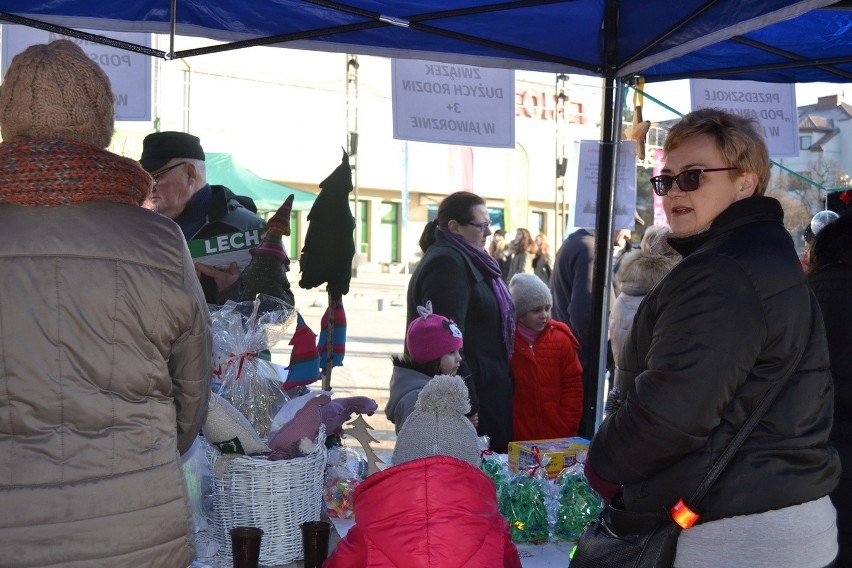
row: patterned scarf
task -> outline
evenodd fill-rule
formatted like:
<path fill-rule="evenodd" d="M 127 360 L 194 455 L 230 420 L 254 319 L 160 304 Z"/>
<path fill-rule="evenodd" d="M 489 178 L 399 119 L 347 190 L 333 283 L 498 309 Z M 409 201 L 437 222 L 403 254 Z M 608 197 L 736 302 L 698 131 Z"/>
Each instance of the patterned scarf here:
<path fill-rule="evenodd" d="M 0 203 L 28 206 L 58 206 L 93 201 L 105 201 L 141 205 L 151 191 L 153 184 L 151 177 L 135 161 L 92 146 L 60 139 L 52 140 L 26 140 L 0 143 Z"/>
<path fill-rule="evenodd" d="M 467 254 L 486 279 L 490 279 L 491 286 L 499 305 L 502 324 L 502 332 L 507 355 L 510 358 L 513 352 L 515 327 L 514 304 L 507 286 L 502 279 L 500 267 L 496 260 L 487 253 L 485 249 L 474 245 L 462 236 L 441 227 L 435 227 L 445 239 L 454 246 Z"/>

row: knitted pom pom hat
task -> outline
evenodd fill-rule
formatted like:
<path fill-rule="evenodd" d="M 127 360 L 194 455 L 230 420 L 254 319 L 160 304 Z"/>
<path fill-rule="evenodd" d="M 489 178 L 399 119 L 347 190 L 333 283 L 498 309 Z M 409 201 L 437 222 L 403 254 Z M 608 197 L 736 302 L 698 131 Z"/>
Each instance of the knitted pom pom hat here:
<path fill-rule="evenodd" d="M 456 323 L 445 317 L 433 313 L 431 301 L 427 301 L 425 306 L 417 306 L 419 317 L 412 321 L 409 325 L 406 336 L 406 346 L 410 357 L 413 362 L 420 365 L 439 359 L 444 355 L 450 353 L 463 347 L 463 341 L 462 334 Z"/>
<path fill-rule="evenodd" d="M 417 459 L 439 455 L 455 457 L 478 467 L 480 454 L 477 442 L 477 434 L 475 428 L 465 414 L 470 411 L 468 390 L 459 376 L 438 375 L 426 383 L 418 396 L 414 410 L 405 421 L 398 435 L 391 462 L 396 465 Z"/>
<path fill-rule="evenodd" d="M 11 142 L 28 139 L 39 140 L 61 139 L 78 142 L 105 149 L 112 139 L 114 126 L 114 98 L 109 79 L 100 67 L 90 59 L 78 45 L 68 40 L 59 40 L 46 44 L 33 45 L 14 57 L 0 86 L 0 131 L 4 141 Z"/>
<path fill-rule="evenodd" d="M 532 310 L 541 306 L 552 306 L 552 295 L 547 285 L 537 275 L 529 273 L 519 273 L 512 277 L 509 283 L 509 288 L 515 307 L 516 318 L 521 316 Z"/>

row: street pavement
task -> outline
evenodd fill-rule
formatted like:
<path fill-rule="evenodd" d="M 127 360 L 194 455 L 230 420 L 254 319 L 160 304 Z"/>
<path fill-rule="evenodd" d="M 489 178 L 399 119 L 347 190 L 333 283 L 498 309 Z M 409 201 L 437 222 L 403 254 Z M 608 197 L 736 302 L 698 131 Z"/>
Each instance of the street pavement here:
<path fill-rule="evenodd" d="M 372 429 L 369 434 L 377 441 L 370 445 L 382 461 L 389 464 L 396 438 L 393 424 L 387 420 L 384 411 L 388 398 L 388 387 L 392 369 L 391 356 L 403 354 L 406 312 L 405 299 L 410 274 L 365 272 L 360 270 L 352 279 L 349 293 L 342 298 L 346 316 L 346 352 L 341 367 L 333 367 L 331 377 L 332 398 L 354 396 L 366 396 L 377 401 L 378 409 L 373 416 L 363 416 Z M 288 274 L 295 297 L 297 309 L 313 332 L 319 335 L 322 325 L 321 319 L 328 305 L 328 296 L 324 286 L 307 290 L 300 288 L 298 267 Z M 291 348 L 289 341 L 295 328 L 294 323 L 287 336 L 271 349 L 273 362 L 287 366 L 289 362 Z M 344 436 L 344 445 L 360 450 L 360 443 Z M 321 389 L 321 383 L 310 385 L 313 390 Z"/>

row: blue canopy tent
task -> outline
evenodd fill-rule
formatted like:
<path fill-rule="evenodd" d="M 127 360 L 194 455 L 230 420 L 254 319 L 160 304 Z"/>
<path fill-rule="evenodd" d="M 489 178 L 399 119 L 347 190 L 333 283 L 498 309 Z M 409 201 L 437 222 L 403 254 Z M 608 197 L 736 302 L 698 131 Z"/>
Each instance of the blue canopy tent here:
<path fill-rule="evenodd" d="M 247 168 L 238 164 L 230 153 L 206 153 L 207 176 L 211 183 L 226 186 L 236 194 L 251 197 L 260 212 L 276 211 L 290 194 L 294 194 L 293 211 L 309 210 L 316 199 L 317 195 L 260 177 Z"/>
<path fill-rule="evenodd" d="M 597 224 L 597 259 L 609 259 L 613 206 L 612 193 L 625 85 L 641 75 L 646 82 L 702 77 L 779 82 L 852 82 L 852 2 L 824 0 L 643 0 L 347 0 L 270 0 L 263 2 L 235 2 L 228 0 L 102 0 L 96 3 L 85 0 L 4 0 L 0 20 L 50 30 L 167 59 L 183 58 L 256 45 L 278 45 L 293 48 L 472 64 L 485 66 L 600 76 L 604 85 Z M 600 344 L 590 346 L 590 362 L 601 377 L 605 340 L 605 304 L 610 275 L 608 262 L 597 262 L 595 269 L 593 336 L 601 338 Z M 159 33 L 171 36 L 170 50 L 165 52 L 75 31 L 71 28 Z M 175 37 L 180 35 L 206 37 L 225 44 L 181 51 L 175 49 Z"/>

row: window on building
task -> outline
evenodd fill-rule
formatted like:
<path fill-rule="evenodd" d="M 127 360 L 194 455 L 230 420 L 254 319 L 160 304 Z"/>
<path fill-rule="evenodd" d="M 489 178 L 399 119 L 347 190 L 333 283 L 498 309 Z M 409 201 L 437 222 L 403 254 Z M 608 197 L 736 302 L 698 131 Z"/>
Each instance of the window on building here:
<path fill-rule="evenodd" d="M 385 202 L 381 202 L 379 212 L 381 216 L 378 239 L 374 243 L 374 251 L 379 262 L 391 262 L 395 263 L 400 262 L 399 237 L 399 223 L 400 207 L 398 203 Z"/>
<path fill-rule="evenodd" d="M 529 226 L 528 228 L 533 238 L 540 233 L 545 233 L 546 216 L 544 212 L 536 211 L 531 211 L 529 217 Z"/>
<path fill-rule="evenodd" d="M 800 136 L 800 149 L 806 150 L 807 149 L 811 147 L 812 143 L 812 137 L 808 135 L 809 136 Z"/>

